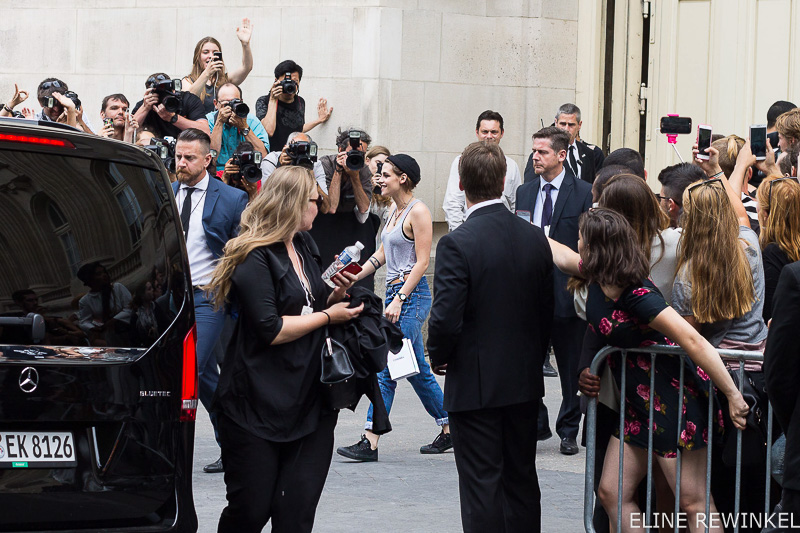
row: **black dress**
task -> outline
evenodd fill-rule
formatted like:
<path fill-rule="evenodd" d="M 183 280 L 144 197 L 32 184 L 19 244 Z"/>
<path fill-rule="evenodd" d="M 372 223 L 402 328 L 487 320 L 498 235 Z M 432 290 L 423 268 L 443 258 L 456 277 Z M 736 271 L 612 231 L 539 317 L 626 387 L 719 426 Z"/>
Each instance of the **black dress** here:
<path fill-rule="evenodd" d="M 654 453 L 664 457 L 675 457 L 678 447 L 688 450 L 705 447 L 708 440 L 708 376 L 686 356 L 685 361 L 682 428 L 679 436 L 677 428 L 679 395 L 680 358 L 661 355 L 657 357 L 655 367 L 655 393 L 650 391 L 651 359 L 649 354 L 630 353 L 627 358 L 624 442 L 647 449 L 650 400 L 654 402 L 653 439 Z M 659 344 L 675 344 L 648 325 L 668 306 L 657 287 L 649 279 L 625 289 L 617 300 L 609 299 L 596 283 L 589 287 L 586 311 L 590 329 L 609 345 L 622 348 L 644 347 Z M 621 356 L 612 353 L 607 359 L 618 386 L 621 382 Z M 614 433 L 619 439 L 619 427 Z"/>

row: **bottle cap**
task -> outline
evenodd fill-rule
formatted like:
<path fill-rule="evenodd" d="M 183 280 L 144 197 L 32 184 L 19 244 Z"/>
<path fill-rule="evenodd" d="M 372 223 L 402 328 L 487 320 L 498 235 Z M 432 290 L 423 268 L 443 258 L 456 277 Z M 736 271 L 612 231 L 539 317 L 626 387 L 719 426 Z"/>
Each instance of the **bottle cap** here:
<path fill-rule="evenodd" d="M 355 244 L 355 245 L 359 250 L 363 250 L 364 249 L 364 245 L 359 241 L 358 240 Z"/>

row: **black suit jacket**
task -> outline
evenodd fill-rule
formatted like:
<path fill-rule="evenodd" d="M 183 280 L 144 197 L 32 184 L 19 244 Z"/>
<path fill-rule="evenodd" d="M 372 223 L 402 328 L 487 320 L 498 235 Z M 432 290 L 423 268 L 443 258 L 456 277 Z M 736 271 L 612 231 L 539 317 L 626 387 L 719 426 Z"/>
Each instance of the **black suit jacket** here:
<path fill-rule="evenodd" d="M 764 354 L 764 368 L 768 395 L 776 416 L 787 437 L 785 456 L 785 470 L 783 486 L 795 491 L 800 491 L 800 432 L 800 395 L 797 390 L 800 379 L 800 337 L 797 332 L 800 321 L 800 262 L 795 262 L 784 267 L 781 273 L 774 297 L 773 317 Z"/>
<path fill-rule="evenodd" d="M 549 236 L 555 240 L 577 251 L 579 216 L 592 207 L 591 185 L 587 182 L 575 178 L 567 167 L 565 167 L 565 177 L 554 206 Z M 570 318 L 577 316 L 574 309 L 573 296 L 566 288 L 569 277 L 556 268 L 554 275 L 555 301 L 555 317 Z M 537 196 L 540 190 L 541 179 L 538 175 L 531 182 L 523 184 L 517 189 L 516 206 L 517 211 L 523 210 L 530 212 L 532 219 Z"/>
<path fill-rule="evenodd" d="M 552 253 L 542 231 L 512 214 L 500 203 L 479 208 L 456 230 L 442 237 L 437 246 L 434 282 L 434 299 L 429 321 L 428 346 L 433 366 L 448 364 L 444 394 L 444 409 L 454 412 L 500 407 L 537 400 L 543 396 L 542 362 L 547 348 L 553 313 L 552 275 L 553 271 Z"/>
<path fill-rule="evenodd" d="M 577 150 L 579 155 L 581 167 L 581 180 L 585 181 L 589 183 L 593 183 L 597 172 L 602 166 L 604 159 L 604 155 L 602 151 L 599 147 L 580 141 L 576 141 Z M 532 160 L 532 154 L 530 154 L 524 172 L 524 183 L 528 183 L 536 177 L 533 167 Z M 567 161 L 564 167 L 568 167 Z"/>

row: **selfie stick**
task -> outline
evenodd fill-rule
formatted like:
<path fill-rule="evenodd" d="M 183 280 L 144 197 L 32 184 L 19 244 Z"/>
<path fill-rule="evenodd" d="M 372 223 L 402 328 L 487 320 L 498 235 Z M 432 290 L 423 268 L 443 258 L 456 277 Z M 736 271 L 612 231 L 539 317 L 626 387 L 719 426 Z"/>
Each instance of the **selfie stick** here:
<path fill-rule="evenodd" d="M 677 134 L 666 134 L 667 138 L 669 144 L 671 144 L 675 152 L 682 163 L 684 162 L 683 158 L 682 158 L 680 153 L 677 149 L 676 145 L 677 141 Z M 668 116 L 675 117 L 680 116 L 677 114 L 668 114 Z"/>

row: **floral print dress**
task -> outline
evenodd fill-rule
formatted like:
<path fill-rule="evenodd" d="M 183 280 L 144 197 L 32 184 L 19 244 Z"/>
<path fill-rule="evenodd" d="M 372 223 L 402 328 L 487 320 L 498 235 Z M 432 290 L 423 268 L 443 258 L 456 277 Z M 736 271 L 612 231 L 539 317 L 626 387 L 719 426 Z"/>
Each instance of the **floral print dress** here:
<path fill-rule="evenodd" d="M 708 439 L 708 376 L 686 356 L 685 360 L 682 429 L 678 435 L 678 421 L 680 358 L 661 355 L 657 357 L 655 367 L 651 366 L 650 354 L 628 353 L 627 362 L 625 405 L 624 442 L 647 449 L 650 401 L 654 402 L 653 437 L 654 453 L 664 457 L 675 457 L 678 447 L 688 450 L 706 447 Z M 675 344 L 648 325 L 668 306 L 657 287 L 648 279 L 639 284 L 626 288 L 617 300 L 609 299 L 596 283 L 589 287 L 586 310 L 590 328 L 608 345 L 623 348 L 644 347 L 657 344 Z M 606 359 L 618 386 L 621 382 L 621 355 L 614 352 Z M 651 372 L 655 372 L 655 391 L 650 390 Z M 614 435 L 619 438 L 618 426 Z"/>

